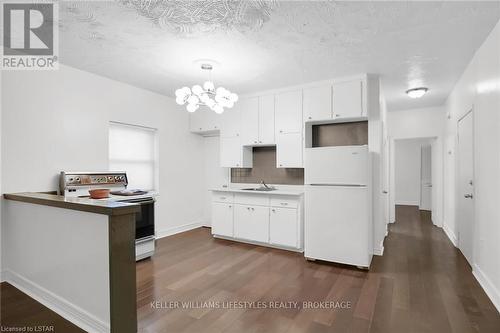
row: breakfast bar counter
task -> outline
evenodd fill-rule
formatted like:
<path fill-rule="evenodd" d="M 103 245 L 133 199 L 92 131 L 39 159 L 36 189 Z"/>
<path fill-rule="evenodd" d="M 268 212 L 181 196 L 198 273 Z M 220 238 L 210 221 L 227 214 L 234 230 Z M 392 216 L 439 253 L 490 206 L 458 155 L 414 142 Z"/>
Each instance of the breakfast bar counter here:
<path fill-rule="evenodd" d="M 92 332 L 137 332 L 136 286 L 135 235 L 135 216 L 140 210 L 140 206 L 136 204 L 84 198 L 70 198 L 47 192 L 25 192 L 4 195 L 3 211 L 5 232 L 9 235 L 4 244 L 4 266 L 3 279 L 45 305 L 83 329 Z"/>

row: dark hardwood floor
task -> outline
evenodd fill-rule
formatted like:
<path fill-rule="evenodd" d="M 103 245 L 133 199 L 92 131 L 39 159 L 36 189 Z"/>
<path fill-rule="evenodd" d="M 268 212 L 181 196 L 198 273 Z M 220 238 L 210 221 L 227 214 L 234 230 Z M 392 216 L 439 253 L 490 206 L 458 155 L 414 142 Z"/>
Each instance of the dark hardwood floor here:
<path fill-rule="evenodd" d="M 44 332 L 79 333 L 86 332 L 73 324 L 38 302 L 11 285 L 5 282 L 0 284 L 0 332 Z"/>
<path fill-rule="evenodd" d="M 410 206 L 398 206 L 397 211 L 397 223 L 391 225 L 383 257 L 374 256 L 370 272 L 344 266 L 306 261 L 301 254 L 221 240 L 213 240 L 208 229 L 202 228 L 158 240 L 155 258 L 137 263 L 139 332 L 267 332 L 271 333 L 288 332 L 320 333 L 327 332 L 439 332 L 500 332 L 500 316 L 471 273 L 471 269 L 462 255 L 450 242 L 441 229 L 432 225 L 429 214 Z M 8 284 L 1 283 L 1 327 L 44 325 L 55 326 L 55 332 L 81 332 L 76 327 Z M 333 309 L 309 309 L 296 307 L 284 308 L 288 303 L 277 304 L 272 302 L 298 302 L 299 307 L 305 302 L 326 302 L 338 302 L 329 304 Z M 245 308 L 244 304 L 231 302 L 253 302 L 254 308 Z M 198 302 L 187 307 L 181 302 Z M 256 308 L 265 305 L 268 309 Z M 268 308 L 273 303 L 277 308 Z"/>
<path fill-rule="evenodd" d="M 451 243 L 441 229 L 433 226 L 429 214 L 411 206 L 398 206 L 396 223 L 391 225 L 383 257 L 374 256 L 370 272 L 361 271 L 351 267 L 306 261 L 301 254 L 221 240 L 212 239 L 209 229 L 203 228 L 158 240 L 157 254 L 151 259 L 137 264 L 139 331 L 144 332 L 306 332 L 314 333 L 331 332 L 440 332 L 500 332 L 500 315 L 472 275 L 470 267 L 462 255 Z M 246 308 L 216 308 L 236 302 L 259 302 L 268 305 L 277 302 L 315 302 L 335 301 L 333 309 L 280 308 L 276 309 Z M 198 308 L 183 308 L 183 302 L 197 302 Z"/>

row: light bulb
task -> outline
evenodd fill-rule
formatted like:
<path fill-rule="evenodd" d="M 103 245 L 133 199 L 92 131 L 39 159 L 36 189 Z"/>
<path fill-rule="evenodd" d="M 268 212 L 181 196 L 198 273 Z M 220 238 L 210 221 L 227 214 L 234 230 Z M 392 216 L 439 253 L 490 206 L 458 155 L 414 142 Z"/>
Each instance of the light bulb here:
<path fill-rule="evenodd" d="M 209 108 L 213 109 L 213 108 L 216 104 L 216 103 L 213 99 L 209 98 L 207 102 L 205 103 Z"/>
<path fill-rule="evenodd" d="M 200 101 L 206 104 L 207 104 L 207 103 L 210 98 L 206 93 L 202 93 L 204 94 L 201 94 L 200 99 Z"/>
<path fill-rule="evenodd" d="M 177 98 L 176 96 L 176 103 L 180 105 L 181 105 L 185 104 L 186 100 L 186 99 L 187 98 L 183 97 L 178 96 Z"/>
<path fill-rule="evenodd" d="M 203 86 L 203 88 L 207 91 L 213 91 L 215 88 L 214 83 L 210 81 L 206 81 Z"/>
<path fill-rule="evenodd" d="M 194 85 L 192 89 L 193 93 L 199 96 L 203 93 L 203 88 L 199 85 Z"/>
<path fill-rule="evenodd" d="M 216 90 L 216 95 L 224 95 L 224 92 L 227 90 L 223 87 L 218 87 Z"/>
<path fill-rule="evenodd" d="M 187 100 L 187 101 L 189 104 L 193 104 L 195 105 L 199 103 L 199 98 L 197 96 L 193 95 L 191 95 Z"/>
<path fill-rule="evenodd" d="M 217 104 L 213 107 L 213 111 L 218 114 L 220 114 L 224 112 L 224 110 L 222 106 L 218 104 Z"/>
<path fill-rule="evenodd" d="M 199 105 L 195 104 L 188 104 L 186 108 L 188 112 L 192 112 L 191 113 L 196 111 L 199 107 Z"/>

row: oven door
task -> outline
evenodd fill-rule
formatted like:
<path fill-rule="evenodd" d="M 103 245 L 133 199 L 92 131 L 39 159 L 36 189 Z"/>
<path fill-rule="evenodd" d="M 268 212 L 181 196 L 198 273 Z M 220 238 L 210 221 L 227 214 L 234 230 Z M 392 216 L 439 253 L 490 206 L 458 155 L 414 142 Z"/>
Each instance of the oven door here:
<path fill-rule="evenodd" d="M 148 237 L 154 236 L 155 232 L 154 219 L 154 206 L 155 200 L 152 198 L 142 198 L 138 199 L 125 200 L 121 202 L 136 203 L 140 205 L 141 209 L 136 215 L 136 240 Z"/>

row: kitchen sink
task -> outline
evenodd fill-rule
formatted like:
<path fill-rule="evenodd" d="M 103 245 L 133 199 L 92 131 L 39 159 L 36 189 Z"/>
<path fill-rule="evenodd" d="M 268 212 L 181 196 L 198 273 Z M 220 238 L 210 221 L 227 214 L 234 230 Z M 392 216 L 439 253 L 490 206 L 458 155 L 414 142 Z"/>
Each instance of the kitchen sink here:
<path fill-rule="evenodd" d="M 257 188 L 245 188 L 241 190 L 250 191 L 273 191 L 277 189 L 275 188 L 268 188 L 264 187 L 261 187 Z"/>

